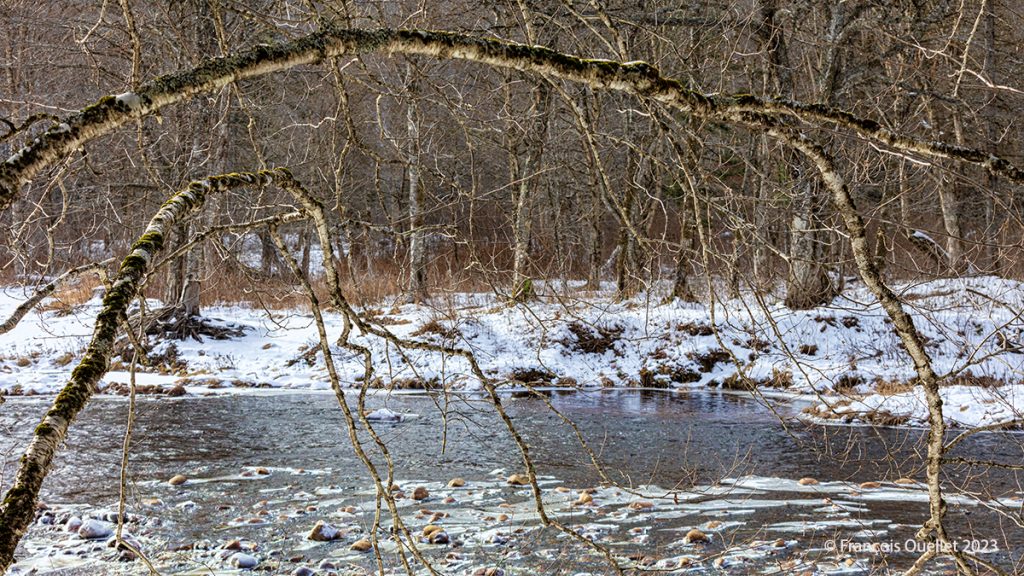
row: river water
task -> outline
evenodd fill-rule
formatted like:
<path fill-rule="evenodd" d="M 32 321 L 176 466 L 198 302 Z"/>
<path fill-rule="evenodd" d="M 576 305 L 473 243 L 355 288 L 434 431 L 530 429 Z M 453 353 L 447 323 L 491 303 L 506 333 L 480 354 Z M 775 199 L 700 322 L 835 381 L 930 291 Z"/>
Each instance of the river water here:
<path fill-rule="evenodd" d="M 769 409 L 743 395 L 709 391 L 597 391 L 503 396 L 504 404 L 528 443 L 542 481 L 545 505 L 552 518 L 607 547 L 626 566 L 644 566 L 667 573 L 885 573 L 912 564 L 918 550 L 912 537 L 927 513 L 924 487 L 896 479 L 921 479 L 922 430 L 813 426 L 790 420 L 798 408 L 785 404 Z M 331 394 L 276 394 L 140 399 L 130 465 L 129 529 L 163 574 L 230 574 L 233 550 L 222 550 L 231 541 L 258 560 L 257 572 L 289 574 L 300 566 L 325 567 L 317 573 L 355 574 L 376 568 L 372 554 L 350 551 L 352 541 L 370 534 L 375 504 L 370 476 L 354 453 L 336 400 Z M 518 449 L 484 397 L 379 396 L 369 396 L 366 407 L 416 415 L 399 423 L 376 424 L 395 461 L 395 481 L 407 496 L 419 485 L 431 493 L 426 500 L 400 499 L 404 519 L 417 534 L 436 511 L 449 516 L 432 520 L 450 534 L 449 544 L 419 544 L 441 574 L 468 574 L 494 566 L 509 574 L 613 573 L 601 556 L 551 528 L 541 528 L 529 489 L 507 485 L 506 477 L 524 470 Z M 127 401 L 121 398 L 96 399 L 75 424 L 42 494 L 55 515 L 32 528 L 12 574 L 148 573 L 142 562 L 119 562 L 115 551 L 67 532 L 61 526 L 69 516 L 96 516 L 115 508 Z M 951 469 L 948 482 L 976 496 L 952 498 L 948 523 L 963 547 L 1008 570 L 1021 569 L 1024 540 L 1019 479 L 1007 470 Z M 1 481 L 7 487 L 16 459 L 49 399 L 15 398 L 0 407 L 0 453 L 8 455 Z M 1010 434 L 980 434 L 959 445 L 957 455 L 1009 463 L 1024 462 L 1021 436 Z M 311 543 L 305 536 L 318 519 L 349 532 L 337 542 Z M 387 572 L 398 564 L 386 511 L 379 534 Z M 695 527 L 710 537 L 707 543 L 687 542 L 684 536 Z M 583 488 L 598 487 L 590 504 L 574 506 Z M 599 471 L 576 437 L 579 430 L 604 471 Z M 172 487 L 166 481 L 178 473 L 190 480 Z M 449 489 L 445 483 L 460 476 L 467 486 Z M 933 570 L 943 573 L 950 564 L 939 562 Z M 367 445 L 378 465 L 384 460 Z"/>

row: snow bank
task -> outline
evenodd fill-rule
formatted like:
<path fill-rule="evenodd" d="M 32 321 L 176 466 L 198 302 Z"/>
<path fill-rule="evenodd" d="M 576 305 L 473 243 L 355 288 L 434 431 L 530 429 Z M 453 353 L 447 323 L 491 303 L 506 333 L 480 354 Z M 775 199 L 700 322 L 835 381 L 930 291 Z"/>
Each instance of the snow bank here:
<path fill-rule="evenodd" d="M 678 388 L 716 386 L 744 389 L 751 383 L 794 396 L 817 395 L 816 417 L 893 424 L 924 423 L 926 410 L 920 390 L 907 385 L 915 373 L 885 315 L 866 289 L 854 286 L 829 305 L 808 311 L 790 311 L 779 303 L 747 297 L 717 303 L 713 312 L 705 305 L 679 303 L 655 304 L 643 298 L 616 303 L 605 293 L 568 301 L 557 298 L 511 308 L 480 294 L 452 295 L 428 305 L 363 310 L 369 320 L 403 338 L 472 349 L 486 374 L 506 386 L 600 387 L 618 386 Z M 943 392 L 951 425 L 974 426 L 1016 419 L 1024 406 L 1021 376 L 1024 365 L 1024 294 L 1020 283 L 987 276 L 898 286 L 924 336 L 938 372 L 952 376 Z M 256 387 L 325 390 L 329 387 L 311 315 L 298 311 L 266 312 L 236 305 L 205 309 L 206 315 L 246 326 L 245 337 L 229 340 L 184 341 L 158 346 L 154 353 L 177 360 L 156 373 L 137 376 L 138 383 L 159 389 L 182 384 L 189 393 L 213 390 L 218 393 Z M 99 302 L 95 299 L 66 314 L 56 309 L 28 315 L 15 330 L 0 336 L 0 392 L 52 394 L 62 386 L 88 340 Z M 477 389 L 480 384 L 463 359 L 415 349 L 398 349 L 378 338 L 354 333 L 353 341 L 373 351 L 376 377 L 372 387 Z M 363 358 L 350 350 L 333 351 L 344 386 L 363 386 Z M 25 289 L 9 288 L 0 293 L 0 318 L 11 312 L 25 297 Z M 126 366 L 116 363 L 104 383 L 127 382 Z M 332 339 L 341 332 L 341 317 L 328 313 L 326 318 Z"/>

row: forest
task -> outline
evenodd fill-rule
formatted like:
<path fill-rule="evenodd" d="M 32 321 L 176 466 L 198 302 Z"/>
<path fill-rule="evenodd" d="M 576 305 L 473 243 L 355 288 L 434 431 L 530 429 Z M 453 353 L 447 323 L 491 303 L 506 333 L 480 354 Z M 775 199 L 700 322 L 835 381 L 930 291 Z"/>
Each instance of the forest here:
<path fill-rule="evenodd" d="M 1024 224 L 1017 193 L 1024 180 L 1024 127 L 1015 123 L 1024 99 L 1024 14 L 1010 0 L 727 0 L 684 3 L 661 0 L 60 0 L 0 2 L 0 574 L 430 574 L 1024 574 Z"/>

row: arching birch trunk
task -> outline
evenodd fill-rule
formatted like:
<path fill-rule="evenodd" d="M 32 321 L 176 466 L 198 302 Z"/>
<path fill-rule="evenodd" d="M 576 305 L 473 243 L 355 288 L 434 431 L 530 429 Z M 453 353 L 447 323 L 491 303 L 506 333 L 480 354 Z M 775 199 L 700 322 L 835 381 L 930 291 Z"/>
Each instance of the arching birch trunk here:
<path fill-rule="evenodd" d="M 130 253 L 123 261 L 104 298 L 102 308 L 96 319 L 93 335 L 81 361 L 41 422 L 36 428 L 11 487 L 0 504 L 0 573 L 12 563 L 18 542 L 34 518 L 36 502 L 43 480 L 51 468 L 56 451 L 64 439 L 70 425 L 96 392 L 98 382 L 108 369 L 116 338 L 130 304 L 137 297 L 140 284 L 148 272 L 155 258 L 164 248 L 166 239 L 172 228 L 201 207 L 208 196 L 236 187 L 268 184 L 276 174 L 272 171 L 255 173 L 239 173 L 217 176 L 193 182 L 166 202 L 151 220 L 144 233 L 133 245 Z"/>
<path fill-rule="evenodd" d="M 662 103 L 697 117 L 742 124 L 751 116 L 783 117 L 849 130 L 864 139 L 907 153 L 936 158 L 949 158 L 979 166 L 995 175 L 1024 184 L 1024 171 L 1006 159 L 982 150 L 906 136 L 878 123 L 823 104 L 807 104 L 787 99 L 761 98 L 748 94 L 707 95 L 687 88 L 677 80 L 662 76 L 656 68 L 644 62 L 625 63 L 576 57 L 538 46 L 531 46 L 457 33 L 416 30 L 359 30 L 328 27 L 292 41 L 260 46 L 227 57 L 210 59 L 192 70 L 164 75 L 144 84 L 137 92 L 109 95 L 65 118 L 0 164 L 0 210 L 6 210 L 17 197 L 22 184 L 91 141 L 162 108 L 239 81 L 347 55 L 372 53 L 425 55 L 445 59 L 466 60 L 494 66 L 538 73 L 586 84 L 591 87 L 626 92 Z"/>

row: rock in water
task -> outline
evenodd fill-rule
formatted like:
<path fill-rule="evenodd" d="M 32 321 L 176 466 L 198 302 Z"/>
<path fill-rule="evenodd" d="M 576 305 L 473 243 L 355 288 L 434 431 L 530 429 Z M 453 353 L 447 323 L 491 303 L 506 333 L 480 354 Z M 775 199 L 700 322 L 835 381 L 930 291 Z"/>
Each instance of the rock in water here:
<path fill-rule="evenodd" d="M 116 548 L 119 550 L 123 550 L 130 551 L 129 546 L 137 549 L 141 547 L 139 542 L 130 534 L 126 532 L 122 532 L 122 541 L 118 542 L 116 535 L 109 538 L 106 543 L 106 548 Z"/>
<path fill-rule="evenodd" d="M 709 539 L 707 535 L 698 529 L 694 528 L 689 531 L 686 535 L 684 539 L 685 543 L 705 543 L 709 541 Z"/>
<path fill-rule="evenodd" d="M 417 501 L 426 499 L 429 495 L 429 491 L 423 486 L 419 486 L 414 489 L 412 494 L 412 498 Z"/>
<path fill-rule="evenodd" d="M 76 533 L 82 525 L 83 523 L 82 519 L 76 516 L 71 516 L 67 521 L 65 525 L 65 529 L 67 532 Z"/>
<path fill-rule="evenodd" d="M 806 486 L 811 485 L 816 485 L 819 483 L 816 479 L 809 477 L 805 477 L 798 480 L 798 484 Z"/>
<path fill-rule="evenodd" d="M 371 542 L 367 539 L 360 539 L 353 543 L 351 547 L 352 551 L 365 552 L 371 550 L 372 546 Z"/>
<path fill-rule="evenodd" d="M 169 479 L 168 482 L 171 486 L 178 486 L 184 484 L 188 479 L 185 475 L 178 474 Z"/>
<path fill-rule="evenodd" d="M 260 562 L 253 556 L 240 552 L 232 555 L 229 561 L 232 566 L 242 569 L 250 569 L 256 567 Z"/>
<path fill-rule="evenodd" d="M 81 538 L 88 539 L 108 538 L 113 534 L 114 528 L 112 524 L 103 521 L 92 519 L 84 520 L 78 530 L 78 534 Z"/>
<path fill-rule="evenodd" d="M 447 486 L 451 488 L 462 487 L 465 485 L 465 481 L 462 477 L 457 477 L 452 479 L 448 482 Z"/>
<path fill-rule="evenodd" d="M 516 485 L 520 486 L 524 485 L 528 485 L 530 482 L 529 476 L 522 474 L 514 474 L 506 479 L 507 483 L 511 485 Z"/>
<path fill-rule="evenodd" d="M 864 482 L 860 484 L 860 489 L 873 489 L 880 488 L 881 484 L 879 482 L 871 481 L 867 481 L 869 482 Z"/>
<path fill-rule="evenodd" d="M 371 421 L 386 422 L 398 422 L 402 420 L 402 415 L 390 410 L 386 408 L 381 408 L 365 414 L 366 419 Z"/>
<path fill-rule="evenodd" d="M 316 574 L 312 570 L 306 567 L 297 567 L 291 574 L 291 576 L 313 576 Z"/>
<path fill-rule="evenodd" d="M 339 530 L 331 525 L 321 520 L 316 523 L 307 537 L 309 540 L 325 542 L 334 540 L 340 537 L 341 534 Z"/>

